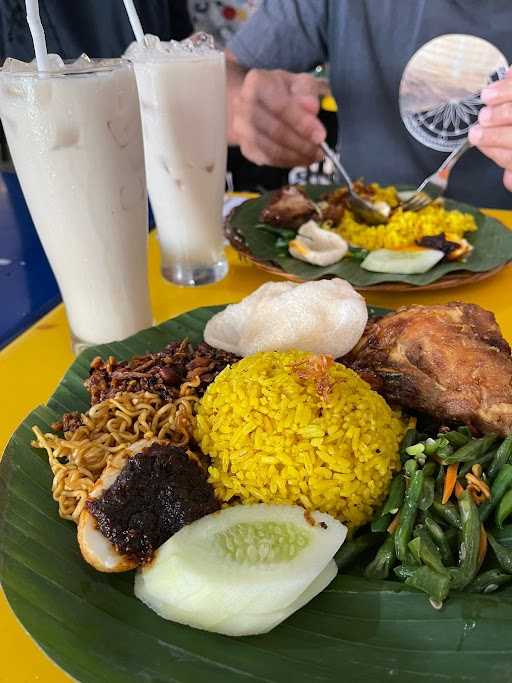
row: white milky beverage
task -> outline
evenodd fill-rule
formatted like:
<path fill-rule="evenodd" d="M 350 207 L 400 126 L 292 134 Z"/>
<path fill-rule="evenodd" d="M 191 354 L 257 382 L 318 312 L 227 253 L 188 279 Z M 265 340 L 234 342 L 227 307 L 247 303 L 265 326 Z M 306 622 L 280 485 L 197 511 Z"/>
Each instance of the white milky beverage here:
<path fill-rule="evenodd" d="M 224 54 L 207 46 L 195 48 L 189 43 L 162 43 L 149 35 L 150 48 L 132 44 L 126 55 L 134 62 L 141 107 L 148 188 L 161 248 L 162 270 L 165 277 L 180 284 L 202 284 L 216 280 L 225 275 L 227 267 L 225 262 L 222 217 L 227 148 L 226 131 L 226 84 Z"/>
<path fill-rule="evenodd" d="M 36 73 L 34 65 L 9 60 L 0 74 L 0 114 L 13 160 L 32 218 L 61 290 L 73 336 L 79 343 L 94 344 L 121 339 L 152 324 L 147 281 L 147 199 L 140 114 L 133 68 L 129 63 L 118 60 L 91 63 L 86 57 L 73 64 L 42 74 Z"/>

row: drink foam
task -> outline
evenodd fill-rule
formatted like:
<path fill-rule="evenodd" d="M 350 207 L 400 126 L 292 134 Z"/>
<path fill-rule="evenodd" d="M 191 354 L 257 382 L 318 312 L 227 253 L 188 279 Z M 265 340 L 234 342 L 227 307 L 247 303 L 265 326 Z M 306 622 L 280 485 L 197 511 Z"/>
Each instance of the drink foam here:
<path fill-rule="evenodd" d="M 189 59 L 192 57 L 208 57 L 217 54 L 213 37 L 205 32 L 199 32 L 182 41 L 162 41 L 156 36 L 149 34 L 145 35 L 144 43 L 134 42 L 129 46 L 123 56 L 131 61 L 142 62 L 165 62 L 170 59 Z"/>

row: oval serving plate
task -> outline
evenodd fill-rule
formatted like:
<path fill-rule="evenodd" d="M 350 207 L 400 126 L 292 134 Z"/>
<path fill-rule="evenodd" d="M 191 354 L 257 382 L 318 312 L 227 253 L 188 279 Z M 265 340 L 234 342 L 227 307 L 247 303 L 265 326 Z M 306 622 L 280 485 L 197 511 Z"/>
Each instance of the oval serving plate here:
<path fill-rule="evenodd" d="M 348 259 L 327 267 L 314 266 L 300 261 L 290 256 L 285 248 L 276 247 L 276 235 L 258 226 L 260 213 L 269 200 L 271 193 L 266 193 L 257 198 L 248 200 L 231 211 L 225 223 L 225 233 L 232 246 L 242 255 L 266 271 L 296 282 L 301 282 L 329 277 L 340 277 L 347 280 L 359 291 L 417 291 L 449 288 L 474 283 L 490 277 L 505 267 L 512 259 L 512 232 L 498 220 L 486 215 L 474 207 L 445 198 L 446 209 L 454 209 L 473 214 L 479 229 L 467 236 L 468 241 L 474 245 L 474 250 L 465 263 L 455 262 L 443 262 L 424 274 L 403 275 L 368 272 L 361 268 L 358 262 Z M 305 186 L 306 193 L 314 200 L 335 188 L 328 186 L 311 186 Z"/>
<path fill-rule="evenodd" d="M 433 610 L 425 597 L 396 582 L 370 580 L 345 574 L 337 577 L 328 589 L 268 635 L 237 639 L 200 631 L 162 620 L 133 596 L 133 573 L 115 575 L 99 574 L 83 561 L 76 542 L 76 529 L 73 523 L 60 519 L 51 496 L 51 473 L 44 454 L 31 448 L 33 423 L 45 430 L 66 410 L 87 410 L 88 402 L 82 383 L 92 357 L 114 355 L 121 359 L 160 349 L 169 341 L 186 337 L 198 344 L 206 321 L 222 307 L 198 309 L 119 342 L 87 350 L 71 366 L 47 405 L 36 408 L 15 432 L 0 464 L 0 579 L 8 601 L 23 626 L 55 662 L 81 683 L 285 683 L 376 682 L 388 680 L 411 681 L 453 681 L 501 683 L 509 675 L 512 652 L 512 588 L 489 596 L 464 593 L 450 597 L 442 611 Z"/>

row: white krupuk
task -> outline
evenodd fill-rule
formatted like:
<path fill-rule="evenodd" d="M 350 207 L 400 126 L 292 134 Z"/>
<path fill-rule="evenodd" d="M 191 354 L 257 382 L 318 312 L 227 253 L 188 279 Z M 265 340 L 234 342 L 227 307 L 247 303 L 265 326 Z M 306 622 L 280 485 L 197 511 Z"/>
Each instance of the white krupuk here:
<path fill-rule="evenodd" d="M 288 282 L 266 283 L 239 303 L 230 305 L 207 323 L 204 334 L 205 341 L 212 346 L 243 356 L 263 351 L 283 351 L 293 349 L 331 355 L 335 358 L 345 355 L 357 344 L 366 326 L 368 315 L 364 298 L 354 290 L 348 282 L 337 278 L 296 284 Z"/>
<path fill-rule="evenodd" d="M 348 244 L 341 236 L 334 232 L 321 228 L 314 220 L 310 220 L 301 226 L 295 239 L 289 242 L 288 247 L 290 254 L 295 258 L 305 262 L 320 266 L 327 266 L 335 264 L 343 258 L 348 250 Z"/>

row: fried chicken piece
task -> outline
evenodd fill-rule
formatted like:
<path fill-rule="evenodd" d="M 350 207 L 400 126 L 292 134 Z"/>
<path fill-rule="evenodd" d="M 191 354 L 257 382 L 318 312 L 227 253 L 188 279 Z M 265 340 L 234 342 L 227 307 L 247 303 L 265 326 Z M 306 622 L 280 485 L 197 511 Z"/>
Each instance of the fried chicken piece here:
<path fill-rule="evenodd" d="M 307 196 L 303 189 L 297 186 L 286 186 L 273 193 L 270 202 L 261 212 L 260 219 L 263 222 L 277 227 L 293 229 L 297 229 L 311 218 L 317 213 L 315 205 Z"/>
<path fill-rule="evenodd" d="M 345 211 L 348 207 L 348 198 L 349 200 L 348 188 L 344 187 L 327 195 L 320 201 L 318 205 L 321 212 L 322 221 L 329 221 L 333 226 L 337 226 L 343 218 Z"/>
<path fill-rule="evenodd" d="M 441 422 L 463 423 L 482 433 L 492 432 L 505 436 L 512 431 L 512 362 L 510 346 L 503 338 L 493 314 L 476 305 L 454 302 L 444 305 L 405 307 L 369 323 L 363 337 L 353 351 L 341 361 L 356 371 L 390 402 L 413 410 L 428 413 Z"/>
<path fill-rule="evenodd" d="M 324 196 L 318 206 L 320 207 L 322 221 L 329 221 L 332 225 L 337 226 L 342 220 L 346 209 L 350 209 L 350 195 L 347 187 L 343 186 Z M 371 201 L 375 192 L 374 188 L 370 185 L 365 184 L 361 179 L 354 181 L 354 190 L 361 196 Z"/>

